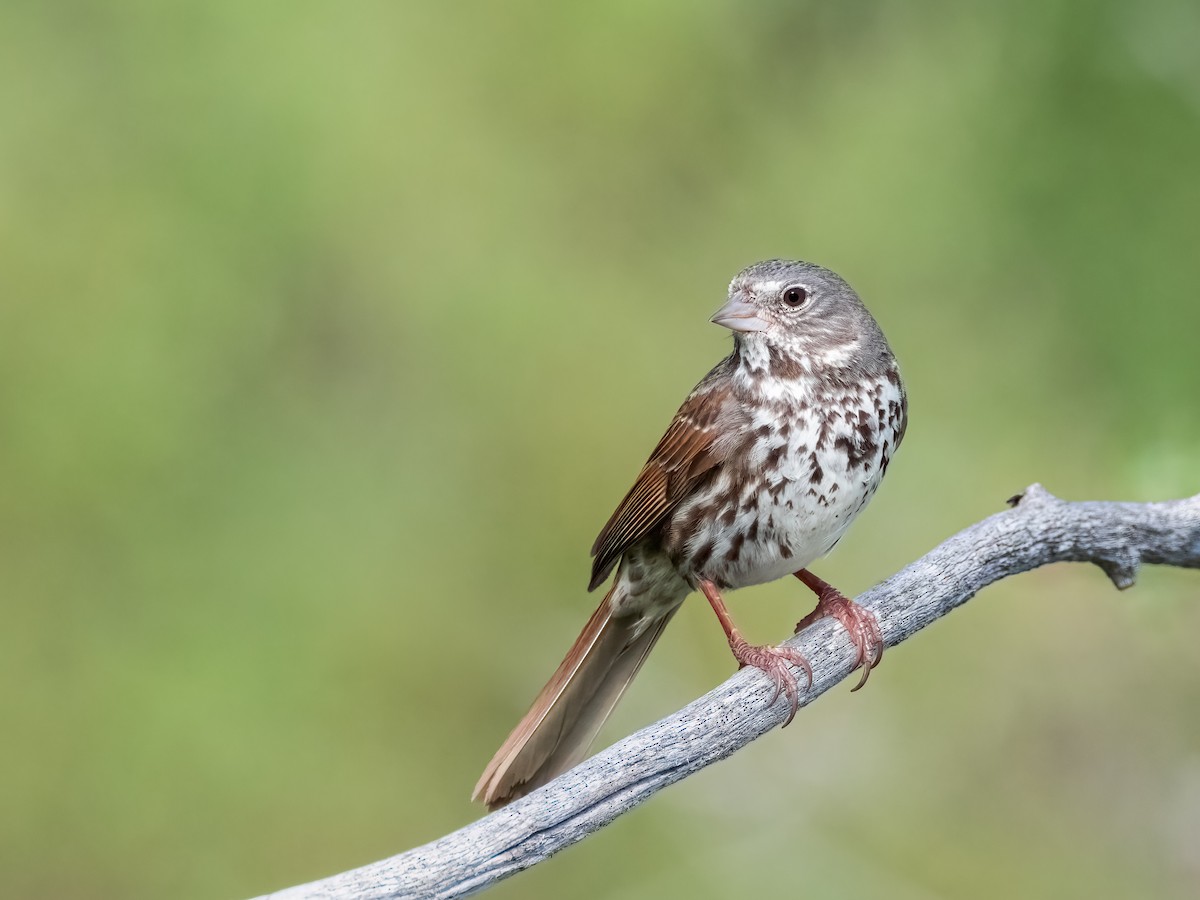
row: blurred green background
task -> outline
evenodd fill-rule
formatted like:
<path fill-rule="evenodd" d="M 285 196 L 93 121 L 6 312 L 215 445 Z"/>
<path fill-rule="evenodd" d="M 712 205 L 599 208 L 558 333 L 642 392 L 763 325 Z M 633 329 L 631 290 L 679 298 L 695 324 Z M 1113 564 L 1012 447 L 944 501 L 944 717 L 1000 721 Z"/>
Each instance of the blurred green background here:
<path fill-rule="evenodd" d="M 1036 479 L 1066 498 L 1161 500 L 1200 490 L 1200 251 L 1200 10 L 1189 0 L 912 5 L 896 3 L 210 3 L 19 3 L 0 6 L 0 721 L 0 895 L 27 898 L 239 898 L 323 876 L 424 843 L 481 815 L 467 798 L 480 770 L 567 648 L 598 598 L 585 594 L 589 546 L 688 389 L 729 349 L 729 336 L 706 322 L 734 272 L 759 258 L 796 255 L 840 270 L 869 302 L 902 360 L 912 399 L 908 440 L 870 512 L 818 572 L 849 592 L 867 588 Z M 810 895 L 865 898 L 1195 897 L 1200 891 L 1200 573 L 1148 569 L 1134 591 L 1118 595 L 1098 570 L 1077 565 L 1011 579 L 894 652 L 861 695 L 838 689 L 796 721 L 494 892 L 496 898 Z M 708 609 L 688 603 L 605 733 L 615 740 L 725 679 L 732 660 Z M 734 614 L 756 640 L 781 639 L 812 599 L 783 582 L 735 595 Z"/>

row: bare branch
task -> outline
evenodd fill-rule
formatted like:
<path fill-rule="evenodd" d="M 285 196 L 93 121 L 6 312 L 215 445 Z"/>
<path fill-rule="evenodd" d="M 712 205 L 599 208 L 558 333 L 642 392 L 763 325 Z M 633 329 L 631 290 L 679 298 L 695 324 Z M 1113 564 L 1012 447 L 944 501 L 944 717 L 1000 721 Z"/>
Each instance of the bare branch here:
<path fill-rule="evenodd" d="M 399 898 L 458 898 L 480 891 L 586 837 L 663 788 L 731 754 L 784 721 L 788 712 L 786 699 L 767 706 L 774 689 L 760 673 L 746 669 L 680 711 L 615 744 L 539 790 L 437 841 L 370 865 L 271 895 L 278 900 L 309 898 L 380 900 Z M 967 601 L 982 588 L 1002 578 L 1060 561 L 1089 562 L 1099 565 L 1119 590 L 1132 586 L 1141 563 L 1200 568 L 1200 497 L 1161 503 L 1063 502 L 1036 484 L 1010 500 L 1011 509 L 992 516 L 960 532 L 911 565 L 856 599 L 877 614 L 887 645 L 895 645 Z M 805 706 L 849 675 L 855 653 L 844 631 L 825 619 L 789 641 L 807 656 L 815 670 L 812 688 L 800 695 Z"/>

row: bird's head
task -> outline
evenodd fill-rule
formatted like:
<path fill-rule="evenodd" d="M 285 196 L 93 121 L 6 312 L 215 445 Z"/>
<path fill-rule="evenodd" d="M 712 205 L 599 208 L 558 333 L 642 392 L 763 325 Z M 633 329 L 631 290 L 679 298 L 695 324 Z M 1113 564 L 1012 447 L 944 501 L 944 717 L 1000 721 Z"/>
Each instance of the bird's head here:
<path fill-rule="evenodd" d="M 877 325 L 853 289 L 836 273 L 811 263 L 775 259 L 754 264 L 741 272 L 730 283 L 728 301 L 710 320 L 735 332 L 740 347 L 766 346 L 815 363 L 849 361 L 864 354 L 872 354 L 883 339 Z"/>

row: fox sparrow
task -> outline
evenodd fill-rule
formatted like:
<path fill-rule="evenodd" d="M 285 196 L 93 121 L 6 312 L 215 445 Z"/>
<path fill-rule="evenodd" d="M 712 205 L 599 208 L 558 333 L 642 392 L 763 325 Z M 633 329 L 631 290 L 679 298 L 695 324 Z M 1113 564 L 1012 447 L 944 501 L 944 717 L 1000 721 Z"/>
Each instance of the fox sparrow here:
<path fill-rule="evenodd" d="M 897 364 L 879 327 L 852 288 L 834 272 L 806 262 L 771 260 L 748 267 L 731 282 L 728 301 L 711 319 L 734 332 L 734 349 L 689 394 L 636 480 L 595 541 L 590 591 L 617 569 L 614 582 L 560 666 L 484 771 L 473 795 L 493 809 L 535 789 L 579 761 L 686 596 L 699 589 L 714 609 L 739 665 L 759 668 L 787 696 L 794 716 L 800 695 L 789 665 L 812 674 L 806 659 L 792 648 L 750 645 L 734 626 L 721 592 L 794 575 L 818 595 L 818 605 L 796 630 L 823 616 L 835 616 L 851 634 L 863 672 L 859 688 L 882 655 L 883 640 L 875 617 L 804 568 L 831 550 L 876 490 L 906 430 L 906 399 Z"/>

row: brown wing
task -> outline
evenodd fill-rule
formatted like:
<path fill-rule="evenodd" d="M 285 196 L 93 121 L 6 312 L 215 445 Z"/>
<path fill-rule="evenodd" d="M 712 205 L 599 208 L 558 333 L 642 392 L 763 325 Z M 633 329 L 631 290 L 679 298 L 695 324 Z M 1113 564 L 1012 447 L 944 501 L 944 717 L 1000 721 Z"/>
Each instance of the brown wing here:
<path fill-rule="evenodd" d="M 684 497 L 701 476 L 723 461 L 732 442 L 719 440 L 737 426 L 740 419 L 723 366 L 718 366 L 692 393 L 681 407 L 631 488 L 597 538 L 592 549 L 594 559 L 589 591 L 605 580 L 623 553 L 650 533 Z"/>

